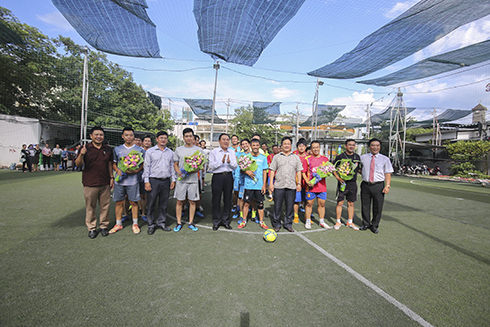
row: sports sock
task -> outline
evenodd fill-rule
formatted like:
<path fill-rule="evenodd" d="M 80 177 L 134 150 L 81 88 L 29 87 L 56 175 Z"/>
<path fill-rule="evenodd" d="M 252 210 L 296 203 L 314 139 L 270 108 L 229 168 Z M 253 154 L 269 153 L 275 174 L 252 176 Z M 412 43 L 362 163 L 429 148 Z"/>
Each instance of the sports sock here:
<path fill-rule="evenodd" d="M 133 219 L 133 225 L 137 224 L 135 225 L 137 225 L 138 223 L 138 219 Z"/>
<path fill-rule="evenodd" d="M 320 224 L 324 224 L 325 223 L 323 218 L 321 218 L 319 219 L 320 223 Z"/>
<path fill-rule="evenodd" d="M 243 213 L 244 212 L 240 211 L 240 218 L 243 218 Z"/>
<path fill-rule="evenodd" d="M 348 219 L 348 223 L 351 223 L 349 224 L 353 223 L 352 219 Z"/>
<path fill-rule="evenodd" d="M 337 219 L 337 223 L 341 223 L 341 219 Z"/>
<path fill-rule="evenodd" d="M 124 225 L 122 224 L 122 220 L 116 220 L 116 224 L 118 225 L 122 225 L 120 226 Z"/>
<path fill-rule="evenodd" d="M 256 211 L 252 211 L 252 218 L 255 219 L 256 217 Z"/>

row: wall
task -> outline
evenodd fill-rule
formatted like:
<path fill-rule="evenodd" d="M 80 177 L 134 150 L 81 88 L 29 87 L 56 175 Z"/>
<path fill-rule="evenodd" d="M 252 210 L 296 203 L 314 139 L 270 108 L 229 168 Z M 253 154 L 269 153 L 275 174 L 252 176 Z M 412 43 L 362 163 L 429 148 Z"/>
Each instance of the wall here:
<path fill-rule="evenodd" d="M 8 166 L 12 163 L 16 163 L 19 164 L 20 152 L 23 144 L 37 144 L 39 141 L 41 133 L 41 127 L 39 122 L 37 119 L 6 115 L 0 114 L 0 167 Z"/>

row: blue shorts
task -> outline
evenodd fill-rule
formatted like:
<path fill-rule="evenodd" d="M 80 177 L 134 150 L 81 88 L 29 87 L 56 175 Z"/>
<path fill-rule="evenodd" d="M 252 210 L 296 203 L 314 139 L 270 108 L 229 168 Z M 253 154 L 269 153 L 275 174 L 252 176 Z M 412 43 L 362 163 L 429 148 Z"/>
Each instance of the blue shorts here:
<path fill-rule="evenodd" d="M 125 195 L 128 195 L 128 199 L 133 202 L 137 202 L 141 200 L 140 197 L 140 187 L 139 183 L 137 184 L 127 186 L 121 185 L 120 185 L 116 183 L 114 186 L 113 195 L 113 201 L 115 202 L 119 202 L 124 200 L 125 199 Z"/>
<path fill-rule="evenodd" d="M 296 192 L 295 203 L 297 203 L 301 202 L 306 201 L 306 193 L 305 189 L 302 189 L 300 192 Z"/>
<path fill-rule="evenodd" d="M 306 199 L 309 200 L 314 200 L 316 198 L 323 200 L 326 200 L 327 196 L 327 192 L 306 192 Z"/>
<path fill-rule="evenodd" d="M 240 185 L 239 188 L 238 198 L 241 199 L 243 199 L 244 193 L 244 185 Z"/>

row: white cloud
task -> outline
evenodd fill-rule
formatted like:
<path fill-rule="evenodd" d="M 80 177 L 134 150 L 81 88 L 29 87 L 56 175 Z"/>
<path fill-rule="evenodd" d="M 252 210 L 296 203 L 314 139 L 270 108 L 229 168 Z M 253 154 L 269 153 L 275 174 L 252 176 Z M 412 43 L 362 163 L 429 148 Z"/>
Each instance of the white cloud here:
<path fill-rule="evenodd" d="M 391 9 L 387 11 L 384 15 L 386 18 L 393 19 L 397 17 L 401 14 L 406 11 L 418 2 L 420 1 L 418 0 L 408 0 L 410 1 L 401 2 L 397 2 Z"/>
<path fill-rule="evenodd" d="M 288 99 L 296 99 L 299 94 L 299 90 L 289 89 L 285 87 L 281 87 L 279 88 L 274 88 L 271 92 L 272 96 L 276 99 L 281 99 L 279 100 Z"/>
<path fill-rule="evenodd" d="M 372 112 L 377 113 L 383 110 L 391 101 L 393 97 L 385 97 L 380 99 L 376 97 L 372 89 L 369 88 L 360 92 L 353 92 L 351 96 L 335 98 L 326 104 L 333 105 L 346 105 L 346 107 L 341 113 L 343 116 L 351 117 L 366 118 L 366 109 L 367 105 L 372 103 Z"/>
<path fill-rule="evenodd" d="M 53 26 L 60 30 L 65 31 L 69 31 L 74 30 L 74 29 L 61 13 L 58 11 L 41 16 L 42 15 L 36 15 L 37 18 L 45 23 Z"/>

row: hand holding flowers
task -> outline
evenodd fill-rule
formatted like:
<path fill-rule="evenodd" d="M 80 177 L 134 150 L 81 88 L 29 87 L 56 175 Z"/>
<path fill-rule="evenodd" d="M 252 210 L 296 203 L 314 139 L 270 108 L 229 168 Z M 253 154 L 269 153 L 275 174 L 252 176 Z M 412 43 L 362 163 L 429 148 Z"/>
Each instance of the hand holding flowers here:
<path fill-rule="evenodd" d="M 134 173 L 134 171 L 139 169 L 144 161 L 142 153 L 136 150 L 132 150 L 125 156 L 120 158 L 118 162 L 117 167 L 121 172 L 121 174 L 117 173 L 115 180 L 117 182 L 123 181 L 122 180 L 127 177 L 128 173 Z"/>
<path fill-rule="evenodd" d="M 242 155 L 238 160 L 238 165 L 240 168 L 240 170 L 245 172 L 248 171 L 254 172 L 258 169 L 258 165 L 254 159 L 249 155 Z M 253 174 L 253 178 L 249 176 L 256 184 L 257 180 Z"/>
<path fill-rule="evenodd" d="M 191 173 L 197 172 L 198 171 L 204 168 L 204 166 L 207 161 L 206 157 L 205 156 L 202 152 L 198 150 L 193 155 L 184 157 L 184 168 L 180 168 L 181 175 L 178 179 L 179 181 L 185 178 Z"/>
<path fill-rule="evenodd" d="M 321 166 L 315 167 L 311 169 L 312 175 L 311 180 L 307 183 L 311 186 L 313 186 L 319 182 L 324 178 L 331 176 L 335 170 L 336 170 L 334 165 L 329 162 L 324 162 Z"/>

